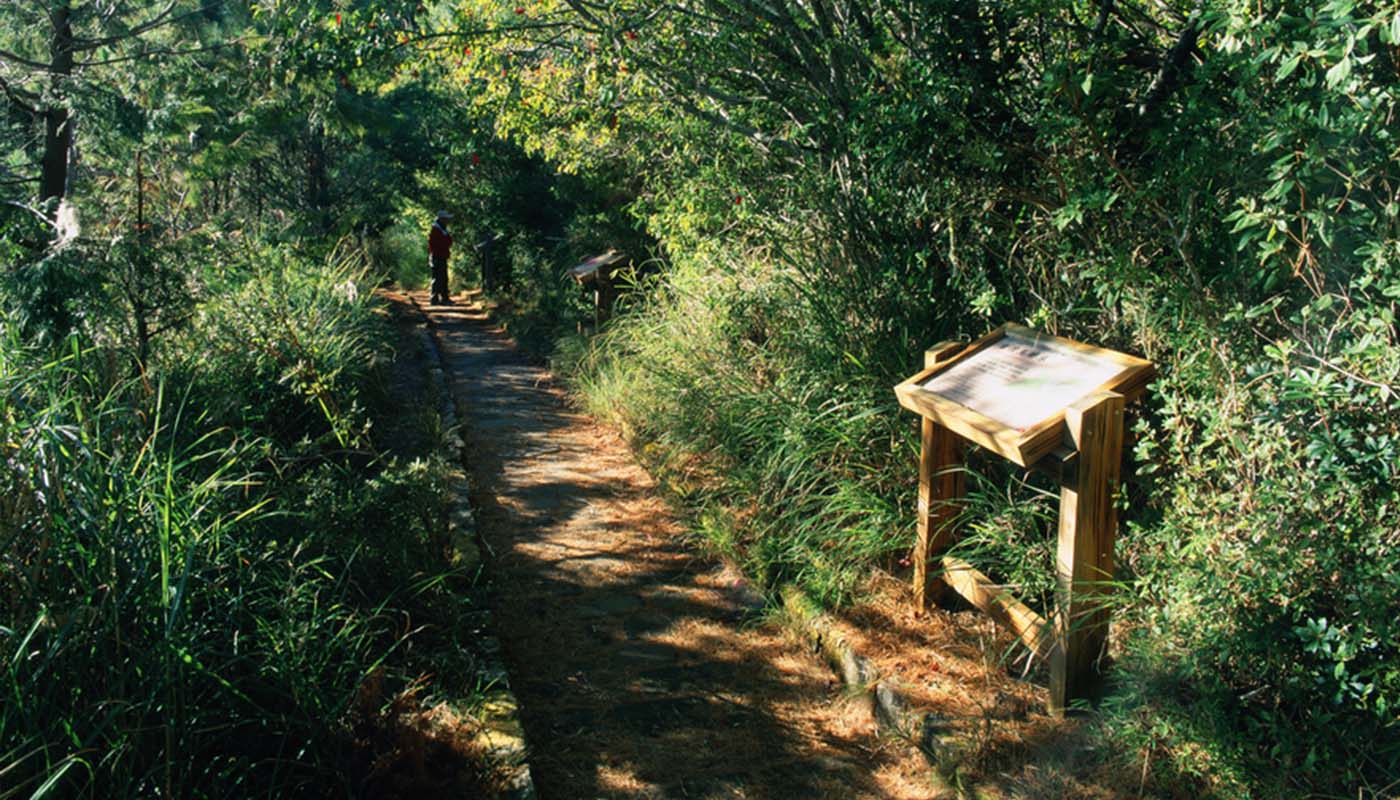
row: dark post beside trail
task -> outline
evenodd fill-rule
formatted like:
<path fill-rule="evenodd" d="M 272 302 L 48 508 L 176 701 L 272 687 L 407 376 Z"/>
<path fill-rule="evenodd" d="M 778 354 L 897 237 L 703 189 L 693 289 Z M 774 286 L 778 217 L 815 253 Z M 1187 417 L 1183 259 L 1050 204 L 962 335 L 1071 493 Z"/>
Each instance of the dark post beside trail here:
<path fill-rule="evenodd" d="M 1117 524 L 1114 496 L 1119 482 L 1125 404 L 1140 398 L 1156 371 L 1149 361 L 1007 323 L 968 347 L 948 341 L 926 351 L 923 370 L 894 388 L 901 405 L 922 417 L 917 539 L 914 551 L 914 600 L 919 611 L 951 589 L 1013 632 L 1037 657 L 1050 658 L 1050 712 L 1062 716 L 1073 701 L 1096 698 L 1101 685 L 1101 660 L 1106 652 L 1109 617 L 1107 601 L 1114 575 L 1113 550 Z M 1061 486 L 1058 534 L 1056 608 L 1050 623 L 970 564 L 946 553 L 955 539 L 958 505 L 963 496 L 962 451 L 964 440 L 977 444 L 1019 465 L 1051 475 Z"/>
<path fill-rule="evenodd" d="M 570 269 L 569 273 L 582 288 L 593 290 L 595 313 L 595 331 L 600 329 L 611 314 L 618 290 L 614 280 L 617 271 L 626 260 L 626 256 L 611 249 L 606 252 L 588 259 Z"/>
<path fill-rule="evenodd" d="M 477 243 L 476 248 L 481 254 L 481 271 L 482 291 L 489 293 L 494 291 L 503 284 L 498 277 L 496 264 L 493 257 L 494 245 L 503 235 L 497 233 L 488 236 Z"/>

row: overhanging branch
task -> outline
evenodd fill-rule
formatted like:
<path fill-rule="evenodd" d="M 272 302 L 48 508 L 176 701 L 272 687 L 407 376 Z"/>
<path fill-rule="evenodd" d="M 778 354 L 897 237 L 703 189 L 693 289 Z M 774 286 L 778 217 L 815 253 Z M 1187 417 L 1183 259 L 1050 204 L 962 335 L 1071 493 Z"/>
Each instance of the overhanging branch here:
<path fill-rule="evenodd" d="M 1193 18 L 1180 33 L 1138 106 L 1138 116 L 1145 119 L 1154 116 L 1175 91 L 1184 84 L 1191 59 L 1198 51 L 1197 46 L 1201 30 L 1197 19 Z"/>

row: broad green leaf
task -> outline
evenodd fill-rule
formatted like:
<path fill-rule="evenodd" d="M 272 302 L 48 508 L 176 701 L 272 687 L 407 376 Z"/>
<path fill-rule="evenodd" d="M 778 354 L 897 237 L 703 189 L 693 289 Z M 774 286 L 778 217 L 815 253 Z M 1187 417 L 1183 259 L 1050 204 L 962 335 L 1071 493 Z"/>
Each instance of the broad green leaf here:
<path fill-rule="evenodd" d="M 1327 71 L 1326 76 L 1326 81 L 1329 88 L 1336 88 L 1351 75 L 1351 60 L 1349 56 L 1343 58 Z"/>

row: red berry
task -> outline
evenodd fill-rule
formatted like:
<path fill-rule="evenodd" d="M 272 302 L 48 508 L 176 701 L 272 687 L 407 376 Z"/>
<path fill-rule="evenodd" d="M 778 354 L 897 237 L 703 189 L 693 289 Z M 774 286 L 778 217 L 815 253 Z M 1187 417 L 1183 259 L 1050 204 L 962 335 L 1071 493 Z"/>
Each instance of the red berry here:
<path fill-rule="evenodd" d="M 522 7 L 517 7 L 515 10 L 515 14 L 519 15 L 523 15 L 525 13 L 525 9 Z"/>
<path fill-rule="evenodd" d="M 734 200 L 735 204 L 738 205 L 742 203 L 742 196 L 736 196 Z"/>
<path fill-rule="evenodd" d="M 342 22 L 342 16 L 339 12 L 335 16 L 335 23 L 338 28 Z"/>
<path fill-rule="evenodd" d="M 477 153 L 473 153 L 471 157 L 472 159 L 472 164 L 476 165 L 480 164 L 480 158 Z"/>

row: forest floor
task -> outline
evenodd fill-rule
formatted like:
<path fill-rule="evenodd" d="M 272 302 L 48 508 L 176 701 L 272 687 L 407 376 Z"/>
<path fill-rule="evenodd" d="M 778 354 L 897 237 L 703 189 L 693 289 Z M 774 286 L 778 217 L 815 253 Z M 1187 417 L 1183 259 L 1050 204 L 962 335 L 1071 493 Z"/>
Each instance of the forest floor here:
<path fill-rule="evenodd" d="M 928 754 L 898 736 L 880 736 L 866 695 L 851 695 L 804 639 L 770 613 L 743 576 L 694 547 L 677 513 L 616 432 L 575 411 L 550 372 L 529 362 L 478 303 L 428 307 L 426 292 L 411 295 L 426 313 L 444 361 L 448 386 L 461 410 L 480 539 L 487 552 L 495 621 L 520 705 L 536 787 L 543 798 L 641 797 L 748 798 L 923 798 L 953 796 L 925 757 L 956 758 L 955 782 L 985 797 L 1087 797 L 1154 796 L 1149 786 L 1085 753 L 1079 722 L 1053 720 L 1043 713 L 1046 690 L 1001 658 L 1010 641 L 993 623 L 973 612 L 937 610 L 915 618 L 902 586 L 889 577 L 874 577 L 865 602 L 840 614 L 837 623 L 882 676 L 897 678 L 917 709 L 936 716 L 948 753 Z M 407 305 L 409 295 L 386 293 L 391 301 Z"/>

